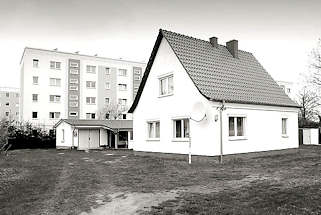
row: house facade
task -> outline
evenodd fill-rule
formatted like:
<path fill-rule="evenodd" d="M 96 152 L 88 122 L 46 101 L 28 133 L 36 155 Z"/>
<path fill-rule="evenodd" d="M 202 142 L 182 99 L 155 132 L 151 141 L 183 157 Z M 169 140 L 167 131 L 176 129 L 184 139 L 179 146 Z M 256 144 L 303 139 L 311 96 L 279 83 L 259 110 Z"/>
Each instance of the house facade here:
<path fill-rule="evenodd" d="M 131 61 L 119 59 L 114 59 L 96 56 L 92 56 L 75 53 L 62 52 L 57 50 L 50 50 L 31 48 L 25 48 L 21 61 L 21 73 L 20 88 L 21 92 L 20 103 L 20 120 L 30 122 L 37 126 L 50 129 L 61 119 L 104 119 L 109 117 L 101 113 L 106 106 L 119 106 L 123 112 L 122 119 L 131 119 L 131 115 L 127 113 L 128 107 L 130 107 L 137 92 L 145 66 L 145 63 Z"/>
<path fill-rule="evenodd" d="M 6 87 L 0 87 L 0 119 L 7 119 L 17 121 L 19 120 L 19 99 L 20 97 L 19 90 L 18 88 Z"/>
<path fill-rule="evenodd" d="M 135 101 L 129 111 L 133 113 L 133 126 L 134 138 L 132 143 L 129 147 L 137 151 L 188 154 L 191 140 L 191 154 L 196 155 L 207 155 L 211 156 L 223 154 L 230 154 L 294 148 L 298 147 L 298 105 L 291 100 L 250 53 L 238 50 L 237 41 L 228 42 L 226 46 L 219 45 L 216 38 L 206 41 L 167 31 L 160 30 Z M 205 118 L 198 122 L 191 119 L 196 104 L 202 104 Z M 224 107 L 221 113 L 222 104 Z"/>

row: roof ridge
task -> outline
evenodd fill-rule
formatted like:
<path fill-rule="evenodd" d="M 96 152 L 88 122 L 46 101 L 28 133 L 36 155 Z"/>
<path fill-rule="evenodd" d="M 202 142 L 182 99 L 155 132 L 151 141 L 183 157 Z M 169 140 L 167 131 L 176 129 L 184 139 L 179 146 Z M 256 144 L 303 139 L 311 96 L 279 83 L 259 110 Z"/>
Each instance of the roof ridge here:
<path fill-rule="evenodd" d="M 160 32 L 166 32 L 178 35 L 178 36 L 182 36 L 190 39 L 198 40 L 202 42 L 205 42 L 210 44 L 211 43 L 207 40 L 202 39 L 198 38 L 183 34 L 167 30 L 163 29 L 160 29 Z M 252 52 L 247 51 L 239 49 L 237 50 L 243 52 L 253 54 Z M 220 44 L 218 44 L 219 46 L 227 48 L 226 47 L 226 45 Z"/>

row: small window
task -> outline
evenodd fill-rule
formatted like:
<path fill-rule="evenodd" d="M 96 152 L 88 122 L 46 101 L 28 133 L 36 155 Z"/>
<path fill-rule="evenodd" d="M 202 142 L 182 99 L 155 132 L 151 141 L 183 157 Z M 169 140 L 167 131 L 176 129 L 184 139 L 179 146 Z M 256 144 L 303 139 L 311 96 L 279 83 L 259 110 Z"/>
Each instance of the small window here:
<path fill-rule="evenodd" d="M 32 112 L 32 119 L 37 119 L 38 117 L 38 112 Z"/>
<path fill-rule="evenodd" d="M 38 68 L 39 66 L 39 60 L 37 59 L 33 59 L 33 66 L 34 68 Z"/>
<path fill-rule="evenodd" d="M 118 101 L 119 105 L 126 106 L 127 104 L 127 99 L 119 99 Z"/>
<path fill-rule="evenodd" d="M 94 81 L 86 81 L 86 88 L 93 89 L 97 88 L 96 87 L 96 82 Z"/>
<path fill-rule="evenodd" d="M 78 102 L 76 101 L 72 101 L 74 102 L 69 102 L 69 106 L 72 107 L 78 107 Z"/>
<path fill-rule="evenodd" d="M 110 119 L 110 114 L 106 113 L 105 118 L 106 119 Z"/>
<path fill-rule="evenodd" d="M 110 68 L 108 67 L 105 68 L 105 73 L 106 75 L 110 75 Z"/>
<path fill-rule="evenodd" d="M 5 112 L 5 114 L 8 118 L 9 115 L 9 112 Z"/>
<path fill-rule="evenodd" d="M 79 70 L 74 68 L 70 68 L 70 74 L 75 74 L 75 75 L 79 74 Z"/>
<path fill-rule="evenodd" d="M 125 69 L 119 69 L 118 71 L 118 75 L 121 76 L 127 76 L 127 70 Z"/>
<path fill-rule="evenodd" d="M 291 91 L 291 89 L 289 88 L 287 88 L 287 93 L 290 93 Z"/>
<path fill-rule="evenodd" d="M 79 63 L 75 62 L 70 62 L 69 66 L 70 64 L 70 67 L 77 68 L 79 67 Z"/>
<path fill-rule="evenodd" d="M 16 93 L 16 97 L 18 98 L 19 97 L 19 93 Z"/>
<path fill-rule="evenodd" d="M 59 119 L 60 117 L 60 112 L 49 112 L 49 119 Z"/>
<path fill-rule="evenodd" d="M 38 85 L 38 81 L 39 77 L 37 76 L 33 76 L 33 83 L 34 85 Z"/>
<path fill-rule="evenodd" d="M 245 128 L 244 130 L 245 124 L 245 117 L 229 117 L 229 136 L 232 137 L 244 137 L 245 135 Z"/>
<path fill-rule="evenodd" d="M 78 95 L 69 95 L 69 99 L 72 100 L 78 100 Z"/>
<path fill-rule="evenodd" d="M 135 68 L 132 70 L 134 70 L 134 74 L 140 75 L 142 70 L 142 68 L 136 67 L 137 68 L 133 67 Z"/>
<path fill-rule="evenodd" d="M 61 79 L 57 78 L 50 78 L 49 80 L 50 86 L 55 86 L 60 87 L 61 85 Z"/>
<path fill-rule="evenodd" d="M 50 69 L 55 69 L 60 70 L 61 68 L 61 62 L 51 61 L 50 62 Z"/>
<path fill-rule="evenodd" d="M 90 104 L 91 105 L 96 103 L 95 100 L 96 102 L 96 97 L 86 97 L 86 104 Z"/>
<path fill-rule="evenodd" d="M 62 130 L 62 142 L 66 141 L 65 140 L 65 132 L 63 128 Z"/>
<path fill-rule="evenodd" d="M 172 95 L 173 93 L 174 88 L 173 81 L 173 75 L 171 75 L 169 76 L 160 78 L 159 80 L 160 90 L 160 95 L 163 96 L 168 95 Z"/>
<path fill-rule="evenodd" d="M 87 65 L 86 68 L 87 73 L 96 73 L 96 66 Z"/>
<path fill-rule="evenodd" d="M 95 113 L 86 113 L 86 119 L 95 119 Z"/>
<path fill-rule="evenodd" d="M 74 85 L 70 85 L 69 88 L 69 90 L 72 90 L 77 91 L 78 90 L 78 86 Z"/>
<path fill-rule="evenodd" d="M 69 116 L 74 116 L 72 117 L 78 116 L 78 112 L 69 112 Z"/>
<path fill-rule="evenodd" d="M 125 84 L 118 84 L 118 87 L 120 91 L 126 91 L 127 89 L 127 85 Z"/>
<path fill-rule="evenodd" d="M 286 136 L 287 134 L 287 118 L 282 118 L 282 135 Z"/>
<path fill-rule="evenodd" d="M 7 91 L 6 96 L 7 97 L 8 97 L 9 99 L 10 95 Z"/>
<path fill-rule="evenodd" d="M 189 129 L 190 131 L 189 124 L 189 119 L 175 119 L 174 121 L 173 119 L 174 127 L 174 139 L 189 138 Z"/>
<path fill-rule="evenodd" d="M 148 132 L 148 139 L 159 139 L 160 137 L 160 122 L 158 121 L 155 121 L 151 122 L 147 122 Z"/>
<path fill-rule="evenodd" d="M 78 79 L 71 78 L 69 81 L 69 83 L 74 84 L 78 84 L 79 83 Z"/>
<path fill-rule="evenodd" d="M 34 102 L 38 102 L 38 94 L 32 94 L 32 101 Z"/>
<path fill-rule="evenodd" d="M 105 98 L 105 104 L 108 105 L 110 101 L 110 99 L 109 98 Z"/>
<path fill-rule="evenodd" d="M 133 130 L 129 131 L 130 136 L 130 140 L 133 140 L 133 131 L 131 131 Z"/>
<path fill-rule="evenodd" d="M 110 82 L 106 82 L 105 85 L 105 89 L 109 90 L 110 88 Z"/>
<path fill-rule="evenodd" d="M 134 76 L 134 80 L 138 80 L 138 81 L 142 78 L 139 76 Z"/>
<path fill-rule="evenodd" d="M 9 106 L 10 105 L 9 102 L 5 102 L 7 103 L 4 105 Z"/>
<path fill-rule="evenodd" d="M 49 95 L 49 101 L 52 102 L 59 103 L 61 98 L 61 96 L 59 95 Z"/>
<path fill-rule="evenodd" d="M 122 117 L 122 119 L 126 119 L 127 118 L 126 114 L 123 114 Z"/>

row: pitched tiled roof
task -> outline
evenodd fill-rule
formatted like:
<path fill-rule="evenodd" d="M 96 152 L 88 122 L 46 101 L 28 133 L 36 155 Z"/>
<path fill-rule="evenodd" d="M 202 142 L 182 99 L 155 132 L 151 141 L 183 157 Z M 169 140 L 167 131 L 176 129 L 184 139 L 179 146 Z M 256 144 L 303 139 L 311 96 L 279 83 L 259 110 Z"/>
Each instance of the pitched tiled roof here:
<path fill-rule="evenodd" d="M 137 104 L 144 86 L 150 69 L 160 43 L 161 38 L 166 39 L 200 93 L 210 100 L 219 101 L 225 100 L 226 102 L 252 104 L 270 105 L 292 107 L 298 107 L 298 105 L 287 96 L 283 90 L 273 79 L 251 53 L 240 50 L 238 50 L 238 58 L 234 58 L 225 46 L 219 44 L 217 48 L 212 46 L 210 42 L 176 33 L 164 30 L 160 30 L 160 32 L 150 59 L 145 72 L 141 85 L 132 107 L 129 109 L 132 113 Z"/>
<path fill-rule="evenodd" d="M 87 120 L 67 119 L 63 119 L 59 121 L 54 127 L 56 127 L 63 121 L 71 125 L 76 126 L 86 126 L 91 127 L 89 126 L 107 127 L 111 129 L 129 129 L 133 128 L 133 121 L 131 120 Z"/>

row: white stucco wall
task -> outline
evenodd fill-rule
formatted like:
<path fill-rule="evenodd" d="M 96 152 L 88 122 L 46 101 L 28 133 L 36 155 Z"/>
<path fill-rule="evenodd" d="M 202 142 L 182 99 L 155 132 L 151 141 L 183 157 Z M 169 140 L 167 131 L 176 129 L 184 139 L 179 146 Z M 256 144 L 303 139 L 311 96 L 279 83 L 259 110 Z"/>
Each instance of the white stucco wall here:
<path fill-rule="evenodd" d="M 182 142 L 173 141 L 173 118 L 189 118 L 193 105 L 197 102 L 202 102 L 205 106 L 207 117 L 203 122 L 199 123 L 190 121 L 191 134 L 192 140 L 192 153 L 199 155 L 219 155 L 220 151 L 220 125 L 219 120 L 215 122 L 215 116 L 219 114 L 217 107 L 221 104 L 209 101 L 201 95 L 171 49 L 167 41 L 163 39 L 161 43 L 143 92 L 139 102 L 134 112 L 134 121 L 133 125 L 134 135 L 134 142 L 130 143 L 129 147 L 137 151 L 143 151 L 173 153 L 188 153 L 188 141 Z M 298 147 L 298 136 L 297 109 L 293 108 L 286 108 L 267 106 L 232 104 L 226 104 L 227 108 L 223 114 L 223 153 L 228 154 L 259 151 L 290 148 Z M 241 115 L 246 117 L 246 139 L 230 141 L 228 138 L 228 115 L 233 114 Z M 174 81 L 174 95 L 165 97 L 159 97 L 159 76 L 163 75 L 172 72 Z M 160 139 L 156 141 L 147 140 L 147 121 L 152 120 L 160 120 Z M 284 138 L 281 134 L 282 129 L 282 117 L 288 117 L 288 137 Z"/>
<path fill-rule="evenodd" d="M 56 146 L 57 148 L 62 147 L 72 147 L 72 128 L 70 124 L 63 122 L 62 122 L 57 126 L 56 131 Z M 64 131 L 64 141 L 63 138 L 63 129 Z"/>

